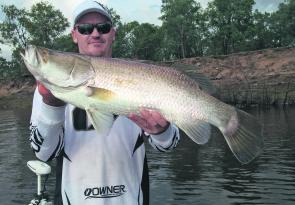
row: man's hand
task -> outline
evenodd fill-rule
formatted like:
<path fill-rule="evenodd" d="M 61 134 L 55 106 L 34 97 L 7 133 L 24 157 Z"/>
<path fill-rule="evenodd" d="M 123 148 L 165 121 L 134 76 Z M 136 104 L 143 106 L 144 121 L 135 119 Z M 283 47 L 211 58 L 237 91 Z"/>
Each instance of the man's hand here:
<path fill-rule="evenodd" d="M 168 128 L 170 124 L 159 112 L 155 111 L 150 111 L 145 109 L 141 109 L 143 110 L 140 110 L 140 116 L 133 113 L 131 113 L 128 117 L 134 122 L 141 128 L 146 132 L 150 134 L 159 134 L 163 132 Z"/>
<path fill-rule="evenodd" d="M 60 100 L 53 96 L 53 94 L 43 85 L 38 81 L 37 82 L 38 90 L 41 95 L 43 98 L 43 102 L 48 105 L 57 107 L 62 106 L 66 104 L 64 101 Z"/>

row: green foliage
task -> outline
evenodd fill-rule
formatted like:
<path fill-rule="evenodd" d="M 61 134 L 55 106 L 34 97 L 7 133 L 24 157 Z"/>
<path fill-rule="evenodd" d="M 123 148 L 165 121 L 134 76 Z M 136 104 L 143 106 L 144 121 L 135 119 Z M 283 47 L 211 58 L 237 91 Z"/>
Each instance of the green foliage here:
<path fill-rule="evenodd" d="M 113 49 L 113 56 L 116 57 L 131 58 L 151 60 L 155 60 L 158 58 L 159 42 L 161 41 L 161 37 L 159 35 L 159 27 L 151 24 L 146 23 L 140 24 L 135 21 L 125 24 L 121 24 L 118 26 L 116 38 Z"/>
<path fill-rule="evenodd" d="M 68 35 L 63 35 L 55 39 L 55 41 L 53 43 L 52 49 L 53 49 L 66 52 L 78 52 L 78 48 L 76 44 L 74 43 L 73 42 L 71 34 L 66 34 Z"/>
<path fill-rule="evenodd" d="M 133 34 L 135 27 L 139 26 L 139 23 L 135 21 L 134 21 L 132 22 L 131 22 L 124 24 L 121 23 L 117 26 L 116 39 L 113 45 L 113 56 L 116 57 L 126 58 L 130 58 L 133 56 L 133 52 L 134 44 L 133 44 L 135 36 Z"/>
<path fill-rule="evenodd" d="M 228 54 L 243 51 L 257 50 L 282 46 L 295 45 L 295 0 L 287 0 L 281 4 L 276 12 L 270 13 L 262 13 L 258 11 L 253 11 L 254 0 L 214 0 L 209 3 L 207 9 L 202 10 L 197 2 L 193 0 L 162 0 L 161 19 L 163 23 L 161 27 L 148 24 L 140 24 L 137 22 L 132 22 L 123 24 L 119 22 L 116 40 L 113 50 L 116 57 L 133 58 L 156 60 L 167 60 L 188 57 L 208 55 L 217 55 Z"/>
<path fill-rule="evenodd" d="M 6 44 L 11 44 L 14 46 L 25 46 L 28 38 L 28 34 L 25 27 L 27 22 L 26 17 L 28 14 L 26 10 L 22 9 L 17 9 L 16 6 L 12 5 L 8 6 L 4 6 L 2 5 L 1 7 L 3 12 L 6 16 L 6 19 L 1 23 L 0 24 L 0 35 L 6 42 Z"/>
<path fill-rule="evenodd" d="M 5 20 L 0 23 L 0 35 L 3 43 L 13 46 L 12 62 L 10 62 L 9 71 L 10 75 L 4 75 L 7 77 L 11 77 L 17 75 L 26 75 L 27 72 L 21 59 L 20 55 L 20 51 L 28 44 L 32 44 L 45 47 L 50 48 L 58 47 L 56 42 L 60 38 L 62 34 L 69 25 L 68 21 L 62 14 L 59 10 L 55 10 L 52 5 L 47 2 L 39 2 L 32 6 L 30 10 L 20 9 L 13 5 L 1 6 L 2 10 L 5 15 Z M 63 47 L 63 49 L 70 49 L 74 46 L 65 43 L 69 41 L 65 41 L 62 46 L 72 46 L 68 48 Z"/>
<path fill-rule="evenodd" d="M 0 58 L 0 81 L 4 80 L 5 79 L 9 79 L 18 77 L 20 75 L 20 71 L 16 65 L 15 66 L 15 62 L 10 62 L 5 59 L 1 57 Z"/>
<path fill-rule="evenodd" d="M 250 33 L 253 22 L 253 17 L 252 8 L 254 4 L 254 0 L 215 0 L 209 3 L 206 12 L 209 21 L 208 25 L 211 31 L 210 36 L 210 40 L 211 44 L 210 47 L 214 54 L 227 54 L 240 51 L 247 50 L 247 42 L 251 41 Z"/>
<path fill-rule="evenodd" d="M 271 14 L 269 13 L 261 13 L 256 10 L 253 15 L 254 18 L 253 25 L 250 29 L 252 29 L 250 31 L 252 36 L 251 50 L 255 50 L 269 48 L 273 47 L 272 40 L 273 35 L 274 35 L 273 31 L 270 29 L 272 24 L 271 23 L 270 18 Z"/>
<path fill-rule="evenodd" d="M 69 26 L 69 22 L 67 20 L 59 10 L 55 10 L 51 4 L 43 2 L 41 2 L 32 6 L 31 10 L 26 17 L 26 29 L 29 34 L 31 39 L 29 43 L 36 45 L 52 48 L 54 42 L 65 30 Z"/>
<path fill-rule="evenodd" d="M 285 3 L 281 3 L 278 10 L 272 14 L 271 19 L 272 23 L 273 37 L 274 35 L 273 41 L 275 46 L 277 47 L 282 46 L 295 45 L 295 0 L 286 0 Z"/>
<path fill-rule="evenodd" d="M 110 14 L 112 18 L 113 24 L 115 27 L 119 25 L 121 22 L 120 17 L 113 8 L 108 8 L 106 5 L 105 7 L 108 11 Z"/>
<path fill-rule="evenodd" d="M 162 15 L 160 18 L 163 22 L 162 29 L 163 35 L 164 33 L 163 43 L 168 53 L 164 52 L 165 57 L 166 59 L 173 58 L 182 58 L 189 57 L 202 54 L 203 47 L 202 46 L 202 39 L 204 35 L 204 31 L 203 27 L 204 23 L 204 19 L 202 16 L 200 4 L 195 2 L 194 0 L 184 0 L 180 1 L 176 0 L 163 0 L 162 3 L 162 10 L 161 8 Z"/>

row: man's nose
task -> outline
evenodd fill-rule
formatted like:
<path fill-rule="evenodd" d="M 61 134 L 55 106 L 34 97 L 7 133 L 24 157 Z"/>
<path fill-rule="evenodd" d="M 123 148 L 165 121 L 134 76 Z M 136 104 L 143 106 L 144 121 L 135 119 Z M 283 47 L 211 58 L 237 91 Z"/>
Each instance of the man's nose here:
<path fill-rule="evenodd" d="M 97 28 L 94 28 L 93 32 L 91 33 L 91 37 L 92 36 L 96 37 L 101 35 L 100 32 L 98 32 Z"/>

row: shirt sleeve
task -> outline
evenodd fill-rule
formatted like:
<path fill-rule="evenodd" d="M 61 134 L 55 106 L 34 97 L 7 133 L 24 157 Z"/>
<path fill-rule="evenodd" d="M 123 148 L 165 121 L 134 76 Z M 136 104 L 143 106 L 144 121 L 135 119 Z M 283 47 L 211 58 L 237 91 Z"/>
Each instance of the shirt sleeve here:
<path fill-rule="evenodd" d="M 65 110 L 65 106 L 60 107 L 56 107 L 50 106 L 44 103 L 41 96 L 36 88 L 34 95 L 33 101 L 31 118 L 30 125 L 30 143 L 31 147 L 35 153 L 36 157 L 43 161 L 49 161 L 58 156 L 64 146 L 64 128 Z"/>
<path fill-rule="evenodd" d="M 166 152 L 175 148 L 177 145 L 180 139 L 179 130 L 175 125 L 171 123 L 169 127 L 168 127 L 166 131 L 158 135 L 149 135 L 149 142 L 152 146 L 152 147 L 161 152 Z"/>

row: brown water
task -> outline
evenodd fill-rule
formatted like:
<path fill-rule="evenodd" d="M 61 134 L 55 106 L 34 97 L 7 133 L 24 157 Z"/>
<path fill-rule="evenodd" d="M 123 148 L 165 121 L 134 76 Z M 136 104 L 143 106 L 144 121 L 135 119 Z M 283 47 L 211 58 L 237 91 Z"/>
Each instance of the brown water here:
<path fill-rule="evenodd" d="M 264 122 L 265 132 L 265 149 L 262 155 L 249 165 L 241 166 L 233 156 L 219 132 L 214 132 L 212 137 L 208 144 L 201 146 L 195 144 L 186 137 L 182 137 L 181 141 L 177 148 L 169 153 L 158 153 L 147 145 L 147 152 L 150 171 L 151 195 L 150 200 L 152 205 L 171 205 L 182 204 L 191 205 L 195 204 L 208 205 L 249 204 L 291 204 L 295 204 L 295 107 L 286 109 L 271 109 L 263 110 L 253 109 L 248 111 Z M 28 137 L 29 133 L 28 126 L 30 111 L 29 107 L 16 110 L 0 110 L 0 205 L 13 205 L 28 204 L 36 192 L 36 177 L 26 166 L 27 161 L 35 158 L 29 147 Z M 50 194 L 54 188 L 54 173 L 52 173 L 48 181 L 47 189 Z"/>

